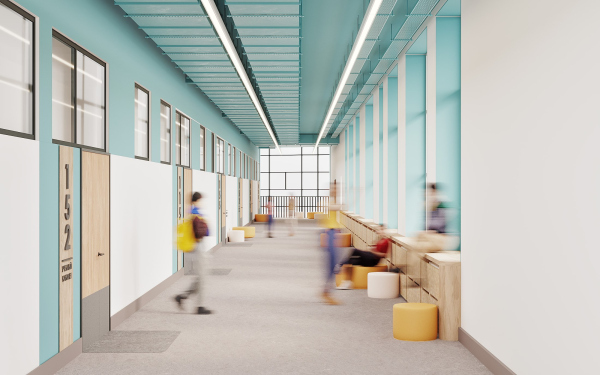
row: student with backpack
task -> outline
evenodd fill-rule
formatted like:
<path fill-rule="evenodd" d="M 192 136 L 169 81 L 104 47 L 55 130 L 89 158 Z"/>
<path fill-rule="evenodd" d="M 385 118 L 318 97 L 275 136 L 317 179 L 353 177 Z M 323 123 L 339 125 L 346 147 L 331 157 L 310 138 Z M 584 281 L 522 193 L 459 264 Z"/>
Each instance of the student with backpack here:
<path fill-rule="evenodd" d="M 183 309 L 182 301 L 190 297 L 191 295 L 196 294 L 196 302 L 197 308 L 196 313 L 202 315 L 211 314 L 211 310 L 206 309 L 203 305 L 203 298 L 204 272 L 203 268 L 204 264 L 204 253 L 201 247 L 202 238 L 208 235 L 208 227 L 206 222 L 202 216 L 199 208 L 202 196 L 198 191 L 192 194 L 192 208 L 190 217 L 182 224 L 178 228 L 178 244 L 185 244 L 183 251 L 187 252 L 190 256 L 193 267 L 192 272 L 195 276 L 195 279 L 190 286 L 188 290 L 174 297 L 179 307 Z"/>

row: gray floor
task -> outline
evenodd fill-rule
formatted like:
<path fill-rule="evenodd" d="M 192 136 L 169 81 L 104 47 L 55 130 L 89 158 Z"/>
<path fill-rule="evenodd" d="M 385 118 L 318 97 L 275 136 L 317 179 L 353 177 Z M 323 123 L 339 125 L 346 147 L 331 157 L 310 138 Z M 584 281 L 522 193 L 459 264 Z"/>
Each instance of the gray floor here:
<path fill-rule="evenodd" d="M 257 224 L 257 235 L 251 247 L 225 246 L 218 250 L 210 261 L 210 269 L 232 270 L 228 272 L 211 272 L 208 278 L 206 307 L 215 311 L 213 315 L 201 316 L 179 311 L 172 299 L 173 295 L 187 287 L 189 276 L 183 278 L 120 325 L 117 330 L 140 331 L 181 331 L 174 342 L 163 353 L 84 353 L 60 371 L 59 374 L 370 374 L 489 374 L 486 368 L 458 342 L 435 341 L 418 343 L 397 341 L 392 336 L 392 306 L 404 299 L 384 300 L 369 299 L 363 290 L 334 291 L 334 296 L 344 303 L 339 306 L 323 305 L 319 298 L 323 272 L 322 250 L 318 246 L 318 232 L 313 223 L 300 223 L 296 236 L 288 237 L 286 227 L 279 225 L 274 239 L 266 239 L 262 224 Z"/>

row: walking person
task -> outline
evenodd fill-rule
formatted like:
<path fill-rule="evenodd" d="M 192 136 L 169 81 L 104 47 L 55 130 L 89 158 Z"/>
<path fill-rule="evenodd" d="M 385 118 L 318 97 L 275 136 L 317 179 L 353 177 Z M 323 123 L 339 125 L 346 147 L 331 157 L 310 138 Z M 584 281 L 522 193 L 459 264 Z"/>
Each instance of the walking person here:
<path fill-rule="evenodd" d="M 270 197 L 269 197 L 266 208 L 267 208 L 268 220 L 268 229 L 267 234 L 268 238 L 273 238 L 272 232 L 273 220 L 273 207 L 272 202 Z"/>
<path fill-rule="evenodd" d="M 200 211 L 200 201 L 202 196 L 198 191 L 192 194 L 192 202 L 191 217 L 187 220 L 192 220 L 193 231 L 196 241 L 196 247 L 192 252 L 188 252 L 192 265 L 192 272 L 194 279 L 188 290 L 174 297 L 175 300 L 180 308 L 183 309 L 183 301 L 187 299 L 194 294 L 196 295 L 196 313 L 201 315 L 212 314 L 211 310 L 206 309 L 203 304 L 203 287 L 205 282 L 204 277 L 205 273 L 203 269 L 204 263 L 204 252 L 202 248 L 202 238 L 208 235 L 208 227 Z"/>
<path fill-rule="evenodd" d="M 289 199 L 288 204 L 288 215 L 289 227 L 290 231 L 289 236 L 294 236 L 295 234 L 295 229 L 297 221 L 295 211 L 295 198 L 293 193 L 292 193 Z"/>

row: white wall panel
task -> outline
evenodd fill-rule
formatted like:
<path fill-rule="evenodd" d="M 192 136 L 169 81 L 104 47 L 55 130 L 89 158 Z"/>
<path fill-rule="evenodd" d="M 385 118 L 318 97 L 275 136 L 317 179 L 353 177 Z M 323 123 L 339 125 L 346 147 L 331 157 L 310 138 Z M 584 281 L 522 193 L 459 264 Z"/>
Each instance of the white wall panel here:
<path fill-rule="evenodd" d="M 2 260 L 0 264 L 0 300 L 3 306 L 0 310 L 0 374 L 25 374 L 39 366 L 39 189 L 39 142 L 4 135 L 0 135 L 0 195 L 0 248 L 2 252 Z"/>
<path fill-rule="evenodd" d="M 260 194 L 259 189 L 259 182 L 254 180 L 251 181 L 252 185 L 252 196 L 251 198 L 253 202 L 253 211 L 252 216 L 250 220 L 253 221 L 254 219 L 254 215 L 258 214 L 260 209 L 260 203 L 259 198 Z"/>
<path fill-rule="evenodd" d="M 244 178 L 242 183 L 243 193 L 242 201 L 243 205 L 242 220 L 242 225 L 247 225 L 250 221 L 250 180 Z"/>
<path fill-rule="evenodd" d="M 201 204 L 201 212 L 204 215 L 208 225 L 210 235 L 203 239 L 203 245 L 205 250 L 211 249 L 213 247 L 217 244 L 217 192 L 217 175 L 213 173 L 203 171 L 193 170 L 192 184 L 193 190 L 201 193 L 203 197 Z"/>
<path fill-rule="evenodd" d="M 111 177 L 110 181 L 111 195 L 110 203 L 111 215 L 111 252 L 110 256 L 111 270 L 111 316 L 119 311 L 167 278 L 172 274 L 172 251 L 174 240 L 174 229 L 172 223 L 172 166 L 129 158 L 111 155 Z"/>
<path fill-rule="evenodd" d="M 345 162 L 346 164 L 345 155 L 345 135 L 342 131 L 339 136 L 340 142 L 339 144 L 331 147 L 331 172 L 332 170 L 331 182 L 336 181 L 337 187 L 337 195 L 338 203 L 344 202 L 345 197 L 343 197 L 346 182 L 345 177 Z"/>
<path fill-rule="evenodd" d="M 238 178 L 230 176 L 226 176 L 226 206 L 227 214 L 226 233 L 229 233 L 230 230 L 238 225 L 238 219 L 239 215 L 238 211 L 239 207 L 238 202 L 239 189 L 239 185 Z"/>
<path fill-rule="evenodd" d="M 593 0 L 560 1 L 556 0 L 503 1 L 462 0 L 462 138 L 462 327 L 517 374 L 600 374 L 598 355 L 600 331 L 600 257 L 598 231 L 600 220 L 600 114 L 599 110 L 600 51 L 598 47 L 600 2 Z"/>

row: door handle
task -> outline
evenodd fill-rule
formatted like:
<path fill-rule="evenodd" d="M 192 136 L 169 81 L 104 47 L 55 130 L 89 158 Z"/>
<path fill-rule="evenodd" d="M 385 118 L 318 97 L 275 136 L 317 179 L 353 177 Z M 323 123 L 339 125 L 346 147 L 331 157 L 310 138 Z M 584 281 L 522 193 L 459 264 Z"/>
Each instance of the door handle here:
<path fill-rule="evenodd" d="M 98 256 L 103 256 L 106 254 L 98 252 Z"/>

